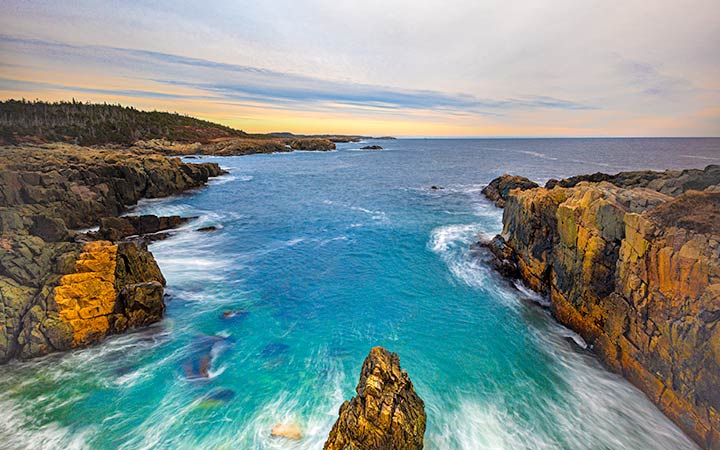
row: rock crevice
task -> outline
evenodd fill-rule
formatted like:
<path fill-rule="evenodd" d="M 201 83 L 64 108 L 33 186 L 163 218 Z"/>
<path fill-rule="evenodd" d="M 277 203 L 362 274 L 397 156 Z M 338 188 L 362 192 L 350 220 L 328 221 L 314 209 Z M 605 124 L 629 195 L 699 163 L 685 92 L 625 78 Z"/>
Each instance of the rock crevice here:
<path fill-rule="evenodd" d="M 163 294 L 164 279 L 152 255 L 142 242 L 87 241 L 89 236 L 74 233 L 71 228 L 96 226 L 102 219 L 107 237 L 114 241 L 132 234 L 150 232 L 178 225 L 184 220 L 176 217 L 160 218 L 150 216 L 120 220 L 120 227 L 109 226 L 117 220 L 111 219 L 144 196 L 157 197 L 176 194 L 203 185 L 209 178 L 224 173 L 216 163 L 188 164 L 165 156 L 117 149 L 96 149 L 57 144 L 38 147 L 0 147 L 0 363 L 16 358 L 27 358 L 95 343 L 108 335 L 161 320 L 164 311 Z"/>
<path fill-rule="evenodd" d="M 709 166 L 703 170 L 656 172 L 634 172 L 611 175 L 597 174 L 549 183 L 550 188 L 522 188 L 509 191 L 503 216 L 503 233 L 487 244 L 502 263 L 495 263 L 506 273 L 519 275 L 531 288 L 550 296 L 552 314 L 561 322 L 581 334 L 608 366 L 624 375 L 644 392 L 662 411 L 706 449 L 720 448 L 720 337 L 720 191 L 720 166 Z"/>
<path fill-rule="evenodd" d="M 422 450 L 426 421 L 423 402 L 415 392 L 413 385 L 407 373 L 401 369 L 398 355 L 390 352 L 381 347 L 376 347 L 371 350 L 362 367 L 360 379 L 356 389 L 357 395 L 342 405 L 339 412 L 339 417 L 332 430 L 323 450 Z"/>

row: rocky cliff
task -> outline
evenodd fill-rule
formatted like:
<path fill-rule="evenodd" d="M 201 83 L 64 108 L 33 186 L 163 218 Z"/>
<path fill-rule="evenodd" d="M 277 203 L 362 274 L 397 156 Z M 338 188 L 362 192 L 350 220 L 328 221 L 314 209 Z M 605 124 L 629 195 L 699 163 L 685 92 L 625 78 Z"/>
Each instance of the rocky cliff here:
<path fill-rule="evenodd" d="M 653 402 L 702 446 L 713 450 L 720 447 L 720 324 L 720 166 L 710 166 L 703 170 L 655 172 L 630 172 L 613 175 L 598 174 L 559 181 L 552 180 L 546 188 L 515 189 L 509 192 L 503 217 L 504 232 L 488 244 L 506 270 L 510 265 L 531 288 L 550 295 L 552 314 L 562 323 L 580 333 L 611 368 L 621 373 L 646 393 Z"/>
<path fill-rule="evenodd" d="M 398 355 L 390 352 L 381 347 L 376 347 L 371 350 L 362 367 L 360 379 L 356 389 L 357 395 L 342 405 L 339 412 L 339 416 L 324 447 L 325 450 L 422 450 L 426 421 L 423 402 L 415 392 L 407 372 L 401 369 Z"/>
<path fill-rule="evenodd" d="M 27 358 L 95 343 L 107 335 L 160 320 L 164 312 L 163 293 L 164 278 L 147 247 L 139 242 L 90 241 L 69 229 L 96 225 L 101 218 L 117 215 L 143 197 L 162 197 L 203 185 L 210 177 L 223 173 L 216 164 L 188 164 L 159 155 L 138 153 L 125 150 L 105 150 L 63 145 L 23 148 L 14 147 L 0 148 L 0 363 L 15 358 Z"/>

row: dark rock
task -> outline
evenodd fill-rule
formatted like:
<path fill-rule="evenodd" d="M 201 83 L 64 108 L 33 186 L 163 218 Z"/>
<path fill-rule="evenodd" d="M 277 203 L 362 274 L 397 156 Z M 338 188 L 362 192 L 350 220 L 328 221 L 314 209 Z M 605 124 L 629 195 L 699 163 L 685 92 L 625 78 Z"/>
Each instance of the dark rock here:
<path fill-rule="evenodd" d="M 496 206 L 503 208 L 510 192 L 514 189 L 521 189 L 519 190 L 532 189 L 538 187 L 537 184 L 524 177 L 505 174 L 491 181 L 488 186 L 483 189 L 482 192 L 488 199 L 494 202 Z"/>
<path fill-rule="evenodd" d="M 216 226 L 205 226 L 207 227 L 203 227 L 196 229 L 196 231 L 203 232 L 210 232 L 218 230 L 218 227 Z"/>
<path fill-rule="evenodd" d="M 435 185 L 432 185 L 430 189 L 433 190 L 439 190 L 443 189 L 443 187 Z"/>
<path fill-rule="evenodd" d="M 117 241 L 130 236 L 151 234 L 175 228 L 191 220 L 196 219 L 196 217 L 164 216 L 147 215 L 135 216 L 111 217 L 101 218 L 98 236 L 102 239 Z"/>
<path fill-rule="evenodd" d="M 245 318 L 250 314 L 246 310 L 242 309 L 237 309 L 233 310 L 226 310 L 221 314 L 221 318 L 225 320 L 240 320 Z"/>
<path fill-rule="evenodd" d="M 274 342 L 266 345 L 262 350 L 260 354 L 264 357 L 275 357 L 275 356 L 287 353 L 289 350 L 289 346 L 286 344 L 278 342 Z"/>
<path fill-rule="evenodd" d="M 385 449 L 390 450 L 419 450 L 423 448 L 426 419 L 423 402 L 416 393 L 407 373 L 401 369 L 398 355 L 390 352 L 381 347 L 374 347 L 364 362 L 359 382 L 356 389 L 357 395 L 341 406 L 338 421 L 334 424 L 323 450 L 342 450 L 346 449 L 363 450 Z"/>
<path fill-rule="evenodd" d="M 361 147 L 362 150 L 382 150 L 383 148 L 382 146 L 378 145 L 371 145 L 367 146 Z"/>
<path fill-rule="evenodd" d="M 56 242 L 65 241 L 70 239 L 70 235 L 63 221 L 59 219 L 42 215 L 33 215 L 31 218 L 32 224 L 29 230 L 30 234 L 37 236 L 47 242 Z"/>

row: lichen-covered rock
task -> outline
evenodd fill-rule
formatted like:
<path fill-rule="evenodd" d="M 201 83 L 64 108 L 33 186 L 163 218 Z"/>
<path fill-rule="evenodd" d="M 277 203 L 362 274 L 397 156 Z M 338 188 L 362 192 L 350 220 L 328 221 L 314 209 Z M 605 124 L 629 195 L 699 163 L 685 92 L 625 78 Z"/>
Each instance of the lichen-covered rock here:
<path fill-rule="evenodd" d="M 518 189 L 522 190 L 536 188 L 539 185 L 524 177 L 505 174 L 491 181 L 482 191 L 485 196 L 499 207 L 504 207 L 509 194 L 514 189 Z"/>
<path fill-rule="evenodd" d="M 550 296 L 552 314 L 561 322 L 581 334 L 609 366 L 624 375 L 647 394 L 664 412 L 704 448 L 720 449 L 720 333 L 720 194 L 713 189 L 720 181 L 720 170 L 710 166 L 704 170 L 662 172 L 655 176 L 647 172 L 632 173 L 616 184 L 603 178 L 600 182 L 582 181 L 555 185 L 553 189 L 540 188 L 510 192 L 503 216 L 504 229 L 494 246 L 505 250 L 502 256 L 515 262 L 521 277 L 534 289 Z M 688 190 L 689 186 L 705 188 L 704 192 Z"/>
<path fill-rule="evenodd" d="M 152 255 L 142 243 L 84 242 L 68 228 L 93 226 L 100 218 L 118 214 L 141 198 L 170 195 L 204 184 L 208 178 L 223 173 L 217 164 L 188 164 L 164 156 L 117 149 L 93 149 L 67 145 L 50 145 L 41 147 L 0 147 L 0 363 L 16 358 L 27 358 L 94 343 L 108 335 L 161 320 L 164 311 L 163 294 L 164 279 Z M 156 227 L 175 225 L 181 218 L 142 218 L 126 219 L 134 234 Z M 112 239 L 124 237 L 121 232 Z"/>
<path fill-rule="evenodd" d="M 423 402 L 415 392 L 407 372 L 401 369 L 398 355 L 390 352 L 381 347 L 376 347 L 371 350 L 362 367 L 360 379 L 356 389 L 357 395 L 341 406 L 338 418 L 323 449 L 328 450 L 422 450 L 426 421 Z"/>

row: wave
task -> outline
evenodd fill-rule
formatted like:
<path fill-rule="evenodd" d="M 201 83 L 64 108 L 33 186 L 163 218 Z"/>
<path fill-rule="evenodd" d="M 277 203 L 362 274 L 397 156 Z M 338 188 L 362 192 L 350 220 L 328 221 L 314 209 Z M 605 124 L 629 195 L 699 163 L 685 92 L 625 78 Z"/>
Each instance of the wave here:
<path fill-rule="evenodd" d="M 469 254 L 470 245 L 477 240 L 481 229 L 481 224 L 465 224 L 463 225 L 446 225 L 438 227 L 432 230 L 428 246 L 431 251 L 439 255 L 446 264 L 454 278 L 469 286 L 479 288 L 486 288 L 490 270 L 478 260 Z"/>

